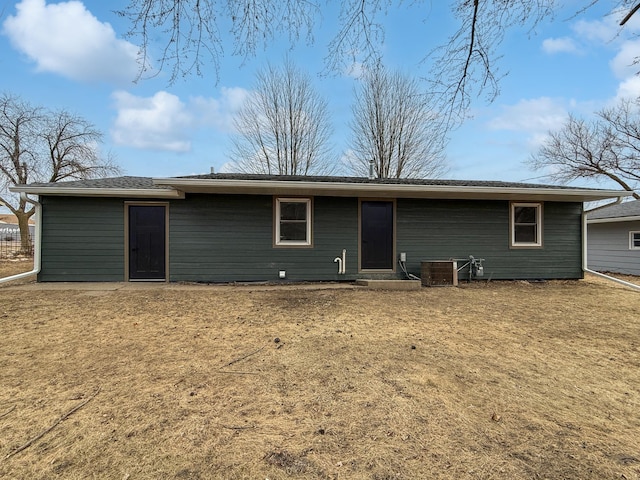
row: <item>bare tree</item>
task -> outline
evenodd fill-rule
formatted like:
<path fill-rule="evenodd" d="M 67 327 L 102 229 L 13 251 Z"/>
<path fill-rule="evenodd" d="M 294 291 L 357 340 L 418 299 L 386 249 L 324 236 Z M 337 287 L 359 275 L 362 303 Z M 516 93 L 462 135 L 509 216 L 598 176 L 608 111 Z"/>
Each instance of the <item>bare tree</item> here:
<path fill-rule="evenodd" d="M 234 119 L 234 125 L 237 133 L 232 139 L 231 160 L 244 172 L 284 175 L 300 175 L 327 174 L 331 172 L 333 165 L 331 160 L 328 142 L 332 131 L 326 102 L 314 89 L 310 78 L 287 60 L 281 68 L 269 66 L 258 73 L 255 88 L 239 111 Z"/>
<path fill-rule="evenodd" d="M 255 55 L 257 50 L 287 35 L 292 45 L 304 37 L 308 43 L 313 43 L 313 33 L 323 22 L 337 25 L 337 33 L 330 42 L 326 57 L 328 71 L 340 71 L 358 61 L 370 67 L 380 61 L 385 35 L 382 19 L 390 9 L 404 7 L 415 9 L 416 16 L 422 15 L 425 22 L 425 37 L 430 36 L 428 12 L 432 9 L 428 2 L 404 2 L 400 0 L 341 0 L 338 19 L 323 18 L 330 9 L 322 8 L 323 3 L 293 0 L 129 0 L 128 8 L 117 12 L 131 22 L 130 36 L 139 38 L 144 65 L 143 70 L 149 66 L 147 60 L 154 47 L 152 40 L 161 39 L 159 69 L 170 68 L 172 81 L 192 73 L 200 74 L 203 62 L 212 63 L 218 72 L 225 50 L 246 58 Z M 506 32 L 514 28 L 525 28 L 530 32 L 542 21 L 553 17 L 560 7 L 559 0 L 450 0 L 449 4 L 458 22 L 457 28 L 450 37 L 439 42 L 441 46 L 425 54 L 425 59 L 433 63 L 430 79 L 449 121 L 454 123 L 462 119 L 472 97 L 483 94 L 491 101 L 499 92 L 499 48 Z M 623 23 L 637 11 L 638 0 L 608 0 L 607 4 L 626 15 Z M 225 45 L 221 32 L 231 32 L 233 45 Z M 590 0 L 577 14 L 604 0 Z"/>
<path fill-rule="evenodd" d="M 4 94 L 0 98 L 0 201 L 17 217 L 21 235 L 21 242 L 23 250 L 29 248 L 29 235 L 28 222 L 36 211 L 23 200 L 10 192 L 7 187 L 35 182 L 56 182 L 68 179 L 82 179 L 100 177 L 118 173 L 119 169 L 110 157 L 102 157 L 98 149 L 103 135 L 89 122 L 64 110 L 50 111 L 42 107 L 33 105 L 15 96 Z"/>
<path fill-rule="evenodd" d="M 368 176 L 371 160 L 374 166 L 374 175 L 379 178 L 422 178 L 440 176 L 447 171 L 444 159 L 444 149 L 446 142 L 446 130 L 441 118 L 432 108 L 427 95 L 422 93 L 416 80 L 397 72 L 389 72 L 382 65 L 364 75 L 360 88 L 356 90 L 351 126 L 352 136 L 352 154 L 348 160 L 350 169 L 357 175 Z"/>
<path fill-rule="evenodd" d="M 531 157 L 528 163 L 535 169 L 545 170 L 548 178 L 562 182 L 567 182 L 581 178 L 605 179 L 612 180 L 628 191 L 633 191 L 640 182 L 640 101 L 621 100 L 616 106 L 598 111 L 595 119 L 590 121 L 570 115 L 564 126 L 556 132 L 550 132 L 546 141 L 536 154 Z M 640 194 L 634 191 L 634 198 L 640 199 Z"/>

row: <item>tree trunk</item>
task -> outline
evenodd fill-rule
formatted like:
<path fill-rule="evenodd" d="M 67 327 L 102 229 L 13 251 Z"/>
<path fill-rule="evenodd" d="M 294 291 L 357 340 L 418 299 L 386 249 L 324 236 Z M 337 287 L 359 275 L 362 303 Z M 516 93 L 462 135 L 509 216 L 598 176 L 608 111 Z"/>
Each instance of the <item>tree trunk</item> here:
<path fill-rule="evenodd" d="M 18 220 L 19 230 L 20 228 L 21 247 L 20 254 L 30 256 L 33 252 L 33 243 L 30 235 L 29 224 L 29 219 L 34 214 L 33 210 L 27 212 L 18 210 L 15 214 Z"/>

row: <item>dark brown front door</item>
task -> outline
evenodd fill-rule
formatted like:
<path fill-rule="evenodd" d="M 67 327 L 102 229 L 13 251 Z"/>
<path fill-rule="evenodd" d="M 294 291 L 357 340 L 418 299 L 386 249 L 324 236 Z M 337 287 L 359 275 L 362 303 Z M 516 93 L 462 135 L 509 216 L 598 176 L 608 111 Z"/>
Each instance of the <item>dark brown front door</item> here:
<path fill-rule="evenodd" d="M 130 205 L 128 209 L 129 225 L 129 280 L 166 280 L 165 254 L 166 226 L 166 207 L 154 205 Z"/>
<path fill-rule="evenodd" d="M 394 234 L 393 230 L 394 226 L 394 213 L 393 202 L 387 201 L 361 201 L 361 269 L 366 270 L 392 270 L 394 266 Z"/>

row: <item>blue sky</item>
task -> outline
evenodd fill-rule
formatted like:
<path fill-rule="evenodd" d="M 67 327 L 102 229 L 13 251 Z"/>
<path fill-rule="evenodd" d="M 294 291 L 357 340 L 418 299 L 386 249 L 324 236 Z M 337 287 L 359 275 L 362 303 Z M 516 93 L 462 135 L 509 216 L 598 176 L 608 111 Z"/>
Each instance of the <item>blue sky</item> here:
<path fill-rule="evenodd" d="M 255 72 L 269 62 L 278 66 L 286 55 L 313 77 L 318 91 L 327 99 L 334 123 L 333 146 L 337 156 L 347 153 L 351 101 L 357 80 L 350 74 L 321 76 L 327 43 L 334 29 L 333 12 L 326 12 L 323 25 L 311 47 L 301 42 L 293 49 L 278 42 L 248 61 L 232 56 L 223 57 L 218 81 L 212 68 L 203 78 L 192 76 L 170 85 L 168 71 L 136 82 L 138 45 L 124 37 L 129 25 L 111 11 L 127 6 L 126 0 L 96 0 L 74 1 L 23 0 L 5 2 L 0 22 L 0 91 L 21 96 L 31 103 L 52 108 L 64 108 L 89 120 L 105 133 L 104 149 L 112 151 L 125 174 L 160 177 L 229 170 L 227 156 L 233 131 L 232 118 L 254 83 Z M 490 105 L 480 98 L 474 100 L 471 112 L 474 117 L 452 133 L 447 153 L 450 170 L 447 178 L 516 181 L 537 181 L 543 172 L 530 171 L 523 163 L 543 139 L 546 132 L 561 125 L 569 112 L 586 116 L 622 97 L 640 96 L 640 81 L 631 62 L 640 52 L 640 39 L 632 37 L 640 23 L 635 17 L 620 34 L 617 25 L 621 15 L 606 15 L 610 2 L 602 0 L 597 7 L 577 16 L 573 15 L 585 2 L 569 0 L 553 21 L 540 24 L 534 33 L 519 28 L 511 29 L 498 51 L 503 55 L 499 67 L 507 76 L 501 80 L 501 95 Z M 421 58 L 453 32 L 455 25 L 443 2 L 428 1 L 421 3 L 404 2 L 402 7 L 391 10 L 385 20 L 384 64 L 420 78 L 430 75 Z M 615 185 L 579 182 L 579 186 L 615 187 Z"/>

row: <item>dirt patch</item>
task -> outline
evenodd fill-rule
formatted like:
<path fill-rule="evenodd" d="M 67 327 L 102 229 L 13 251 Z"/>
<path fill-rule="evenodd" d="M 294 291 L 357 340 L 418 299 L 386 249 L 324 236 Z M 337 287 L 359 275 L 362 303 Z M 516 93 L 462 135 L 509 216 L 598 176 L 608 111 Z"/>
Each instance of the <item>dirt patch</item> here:
<path fill-rule="evenodd" d="M 342 289 L 225 287 L 122 289 L 91 296 L 85 291 L 0 288 L 0 478 L 98 478 L 417 479 L 640 478 L 640 294 L 602 279 L 573 282 L 496 282 L 403 292 Z M 96 396 L 23 451 L 4 459 L 99 390 Z"/>
<path fill-rule="evenodd" d="M 33 268 L 33 259 L 20 259 L 8 260 L 4 259 L 0 261 L 0 278 L 12 276 L 21 273 L 31 271 Z M 35 280 L 35 275 L 31 279 L 26 281 L 31 281 Z M 25 280 L 19 280 L 20 283 L 26 283 Z"/>

